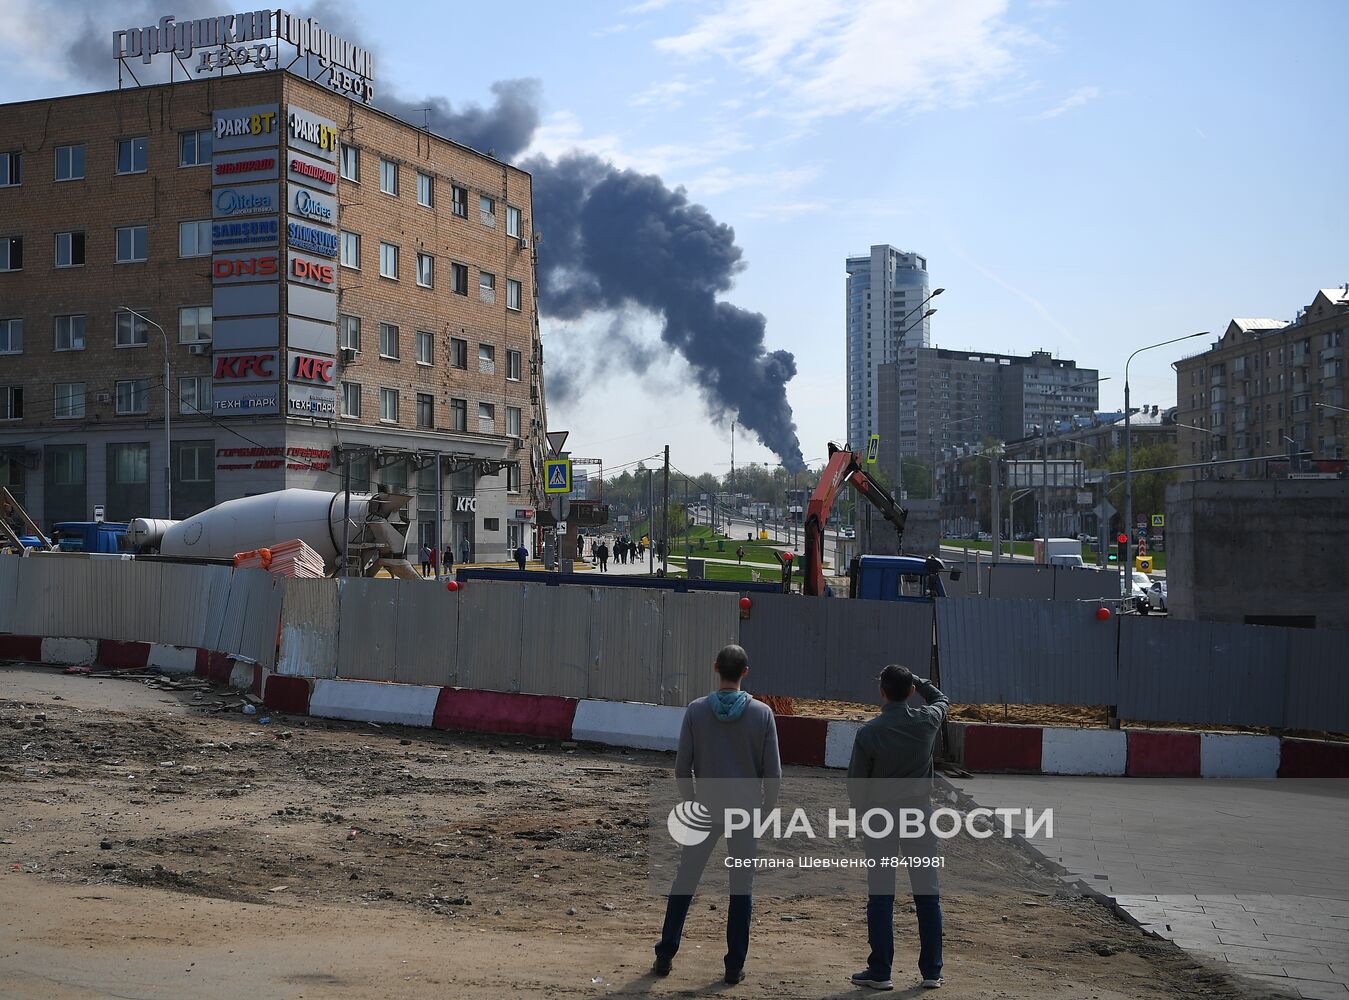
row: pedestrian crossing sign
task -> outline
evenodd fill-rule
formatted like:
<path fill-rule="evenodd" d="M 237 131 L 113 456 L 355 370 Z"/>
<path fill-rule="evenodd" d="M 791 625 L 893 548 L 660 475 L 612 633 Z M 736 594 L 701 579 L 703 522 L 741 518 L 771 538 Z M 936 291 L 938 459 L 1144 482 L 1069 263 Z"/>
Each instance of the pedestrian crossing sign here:
<path fill-rule="evenodd" d="M 572 488 L 571 462 L 566 459 L 550 459 L 545 461 L 545 494 L 569 494 Z"/>
<path fill-rule="evenodd" d="M 880 439 L 880 434 L 872 434 L 869 440 L 866 455 L 866 462 L 869 464 L 877 464 Z"/>

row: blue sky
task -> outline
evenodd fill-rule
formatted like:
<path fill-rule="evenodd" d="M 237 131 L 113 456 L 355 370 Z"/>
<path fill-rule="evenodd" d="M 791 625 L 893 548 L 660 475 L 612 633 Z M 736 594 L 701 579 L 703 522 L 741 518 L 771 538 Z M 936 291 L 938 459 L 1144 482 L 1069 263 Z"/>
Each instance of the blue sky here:
<path fill-rule="evenodd" d="M 491 5 L 346 4 L 380 54 L 378 86 L 405 94 L 441 93 L 453 102 L 486 101 L 495 79 L 536 76 L 543 84 L 543 120 L 533 150 L 553 155 L 578 147 L 678 184 L 736 232 L 747 266 L 727 300 L 766 315 L 768 347 L 793 351 L 800 371 L 788 388 L 807 460 L 844 433 L 843 259 L 849 253 L 883 241 L 927 255 L 933 284 L 947 287 L 931 325 L 936 346 L 1024 352 L 1041 347 L 1102 370 L 1104 407 L 1121 403 L 1124 359 L 1136 347 L 1199 330 L 1219 332 L 1233 315 L 1289 318 L 1321 288 L 1349 281 L 1347 242 L 1344 16 L 1343 4 L 1000 2 L 996 0 L 761 0 L 520 3 L 509 22 Z M 726 470 L 729 430 L 709 421 L 681 361 L 672 357 L 641 378 L 603 367 L 578 404 L 551 407 L 551 423 L 572 430 L 571 447 L 615 465 L 672 446 L 675 464 L 689 472 Z M 85 8 L 41 0 L 5 0 L 0 7 L 0 90 L 9 100 L 94 88 L 70 76 L 39 31 L 44 12 Z M 1173 404 L 1176 387 L 1168 363 L 1193 349 L 1179 344 L 1143 355 L 1131 369 L 1135 403 Z M 603 350 L 596 321 L 543 326 L 547 357 Z M 773 459 L 750 438 L 740 438 L 736 462 Z M 159 5 L 126 4 L 127 25 Z M 632 318 L 640 336 L 656 340 L 655 321 Z M 105 86 L 116 80 L 110 56 Z"/>

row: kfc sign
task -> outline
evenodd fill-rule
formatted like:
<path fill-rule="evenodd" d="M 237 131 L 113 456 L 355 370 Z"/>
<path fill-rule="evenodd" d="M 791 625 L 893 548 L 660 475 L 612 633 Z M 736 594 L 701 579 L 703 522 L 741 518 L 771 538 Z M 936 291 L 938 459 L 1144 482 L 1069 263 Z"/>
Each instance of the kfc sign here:
<path fill-rule="evenodd" d="M 215 360 L 214 379 L 218 381 L 230 381 L 259 380 L 275 378 L 277 373 L 275 367 L 277 356 L 275 352 L 227 355 L 216 354 Z"/>
<path fill-rule="evenodd" d="M 333 388 L 335 375 L 335 359 L 319 357 L 293 351 L 288 355 L 288 376 L 290 380 L 310 383 Z"/>

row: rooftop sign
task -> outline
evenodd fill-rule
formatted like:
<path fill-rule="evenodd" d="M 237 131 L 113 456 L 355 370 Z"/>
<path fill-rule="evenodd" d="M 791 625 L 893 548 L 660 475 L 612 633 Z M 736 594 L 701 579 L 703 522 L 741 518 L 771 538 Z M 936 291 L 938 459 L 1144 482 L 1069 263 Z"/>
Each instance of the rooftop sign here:
<path fill-rule="evenodd" d="M 172 56 L 170 75 L 173 79 L 175 63 L 191 79 L 187 61 L 197 55 L 196 73 L 283 69 L 296 72 L 339 93 L 370 103 L 373 98 L 373 58 L 370 52 L 323 29 L 316 19 L 291 14 L 283 10 L 263 10 L 177 22 L 174 15 L 163 15 L 156 24 L 113 32 L 113 48 L 120 70 L 126 69 L 134 85 L 140 84 L 127 60 L 139 59 L 148 66 L 158 54 Z M 294 49 L 294 57 L 282 58 L 282 46 Z M 318 63 L 318 73 L 312 71 L 311 61 Z"/>

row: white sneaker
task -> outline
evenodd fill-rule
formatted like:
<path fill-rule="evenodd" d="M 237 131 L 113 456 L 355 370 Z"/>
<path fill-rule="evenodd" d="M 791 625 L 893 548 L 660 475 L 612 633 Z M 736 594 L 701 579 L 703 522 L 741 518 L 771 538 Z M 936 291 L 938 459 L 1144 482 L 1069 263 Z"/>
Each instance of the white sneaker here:
<path fill-rule="evenodd" d="M 921 987 L 925 989 L 940 989 L 944 984 L 944 979 L 940 977 L 933 979 L 924 979 L 921 984 Z"/>

